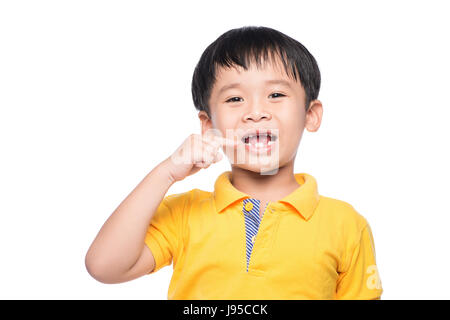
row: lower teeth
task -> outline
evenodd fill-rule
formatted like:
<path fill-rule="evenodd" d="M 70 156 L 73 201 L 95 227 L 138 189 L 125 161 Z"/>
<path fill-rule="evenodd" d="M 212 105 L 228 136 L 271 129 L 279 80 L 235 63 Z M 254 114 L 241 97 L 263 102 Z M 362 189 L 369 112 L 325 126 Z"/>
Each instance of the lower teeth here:
<path fill-rule="evenodd" d="M 269 143 L 257 143 L 253 145 L 252 146 L 256 148 L 264 148 L 273 144 L 275 142 L 271 141 L 267 142 Z"/>

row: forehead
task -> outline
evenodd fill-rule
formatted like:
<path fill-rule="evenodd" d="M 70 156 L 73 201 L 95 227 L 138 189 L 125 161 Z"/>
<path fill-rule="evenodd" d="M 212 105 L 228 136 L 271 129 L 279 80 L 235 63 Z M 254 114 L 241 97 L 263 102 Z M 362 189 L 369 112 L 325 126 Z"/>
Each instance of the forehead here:
<path fill-rule="evenodd" d="M 294 82 L 295 80 L 289 77 L 286 72 L 279 57 L 274 59 L 276 60 L 272 59 L 263 60 L 258 63 L 252 60 L 247 64 L 247 70 L 240 66 L 235 64 L 230 67 L 222 66 L 218 66 L 216 70 L 216 82 L 222 81 L 226 81 L 232 79 L 242 77 L 250 73 L 257 73 L 282 79 Z"/>
<path fill-rule="evenodd" d="M 214 83 L 212 91 L 216 94 L 219 94 L 229 87 L 236 87 L 236 84 L 254 83 L 258 85 L 284 84 L 293 89 L 302 89 L 300 82 L 295 80 L 292 75 L 288 75 L 280 58 L 278 57 L 269 56 L 267 60 L 262 60 L 258 63 L 251 59 L 247 65 L 247 70 L 240 66 L 234 64 L 230 67 L 222 66 L 218 66 L 216 70 L 216 79 Z M 297 75 L 297 79 L 299 79 L 298 74 Z"/>

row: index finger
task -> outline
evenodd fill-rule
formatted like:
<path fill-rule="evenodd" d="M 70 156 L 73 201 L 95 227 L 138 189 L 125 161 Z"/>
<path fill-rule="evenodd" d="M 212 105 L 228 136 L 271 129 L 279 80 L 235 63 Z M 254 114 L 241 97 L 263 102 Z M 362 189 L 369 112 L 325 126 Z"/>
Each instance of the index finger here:
<path fill-rule="evenodd" d="M 239 142 L 234 140 L 234 137 L 230 139 L 231 138 L 227 138 L 220 136 L 213 135 L 212 137 L 214 141 L 220 144 L 220 146 L 230 146 L 232 147 L 237 146 L 238 143 Z"/>

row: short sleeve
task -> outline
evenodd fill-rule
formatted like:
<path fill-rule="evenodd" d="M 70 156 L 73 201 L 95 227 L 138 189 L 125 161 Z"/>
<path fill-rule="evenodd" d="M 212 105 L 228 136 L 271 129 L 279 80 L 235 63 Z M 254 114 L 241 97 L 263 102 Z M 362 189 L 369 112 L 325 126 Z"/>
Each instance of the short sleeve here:
<path fill-rule="evenodd" d="M 155 267 L 152 272 L 147 273 L 150 274 L 154 273 L 163 267 L 170 265 L 177 252 L 179 246 L 179 242 L 182 237 L 181 233 L 182 233 L 181 225 L 182 213 L 184 206 L 183 194 L 168 195 L 163 199 L 153 216 L 147 231 L 145 238 L 145 243 L 151 251 L 155 260 Z"/>
<path fill-rule="evenodd" d="M 339 275 L 337 283 L 336 294 L 337 299 L 346 300 L 363 300 L 380 299 L 381 295 L 383 291 L 376 263 L 376 258 L 374 242 L 372 232 L 369 224 L 366 224 L 361 232 L 359 240 L 355 246 L 354 250 L 348 254 L 348 267 L 346 271 L 339 273 Z"/>

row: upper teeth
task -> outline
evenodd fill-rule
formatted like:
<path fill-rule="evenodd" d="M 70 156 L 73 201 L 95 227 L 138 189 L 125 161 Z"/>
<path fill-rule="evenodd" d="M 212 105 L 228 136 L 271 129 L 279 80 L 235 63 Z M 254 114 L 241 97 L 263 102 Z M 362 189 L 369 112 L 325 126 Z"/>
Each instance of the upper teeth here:
<path fill-rule="evenodd" d="M 270 136 L 272 141 L 272 139 L 275 140 L 276 138 L 277 137 L 273 135 L 268 133 L 261 133 L 259 134 L 255 134 L 247 135 L 243 137 L 243 140 L 249 139 L 254 137 L 263 136 Z"/>

